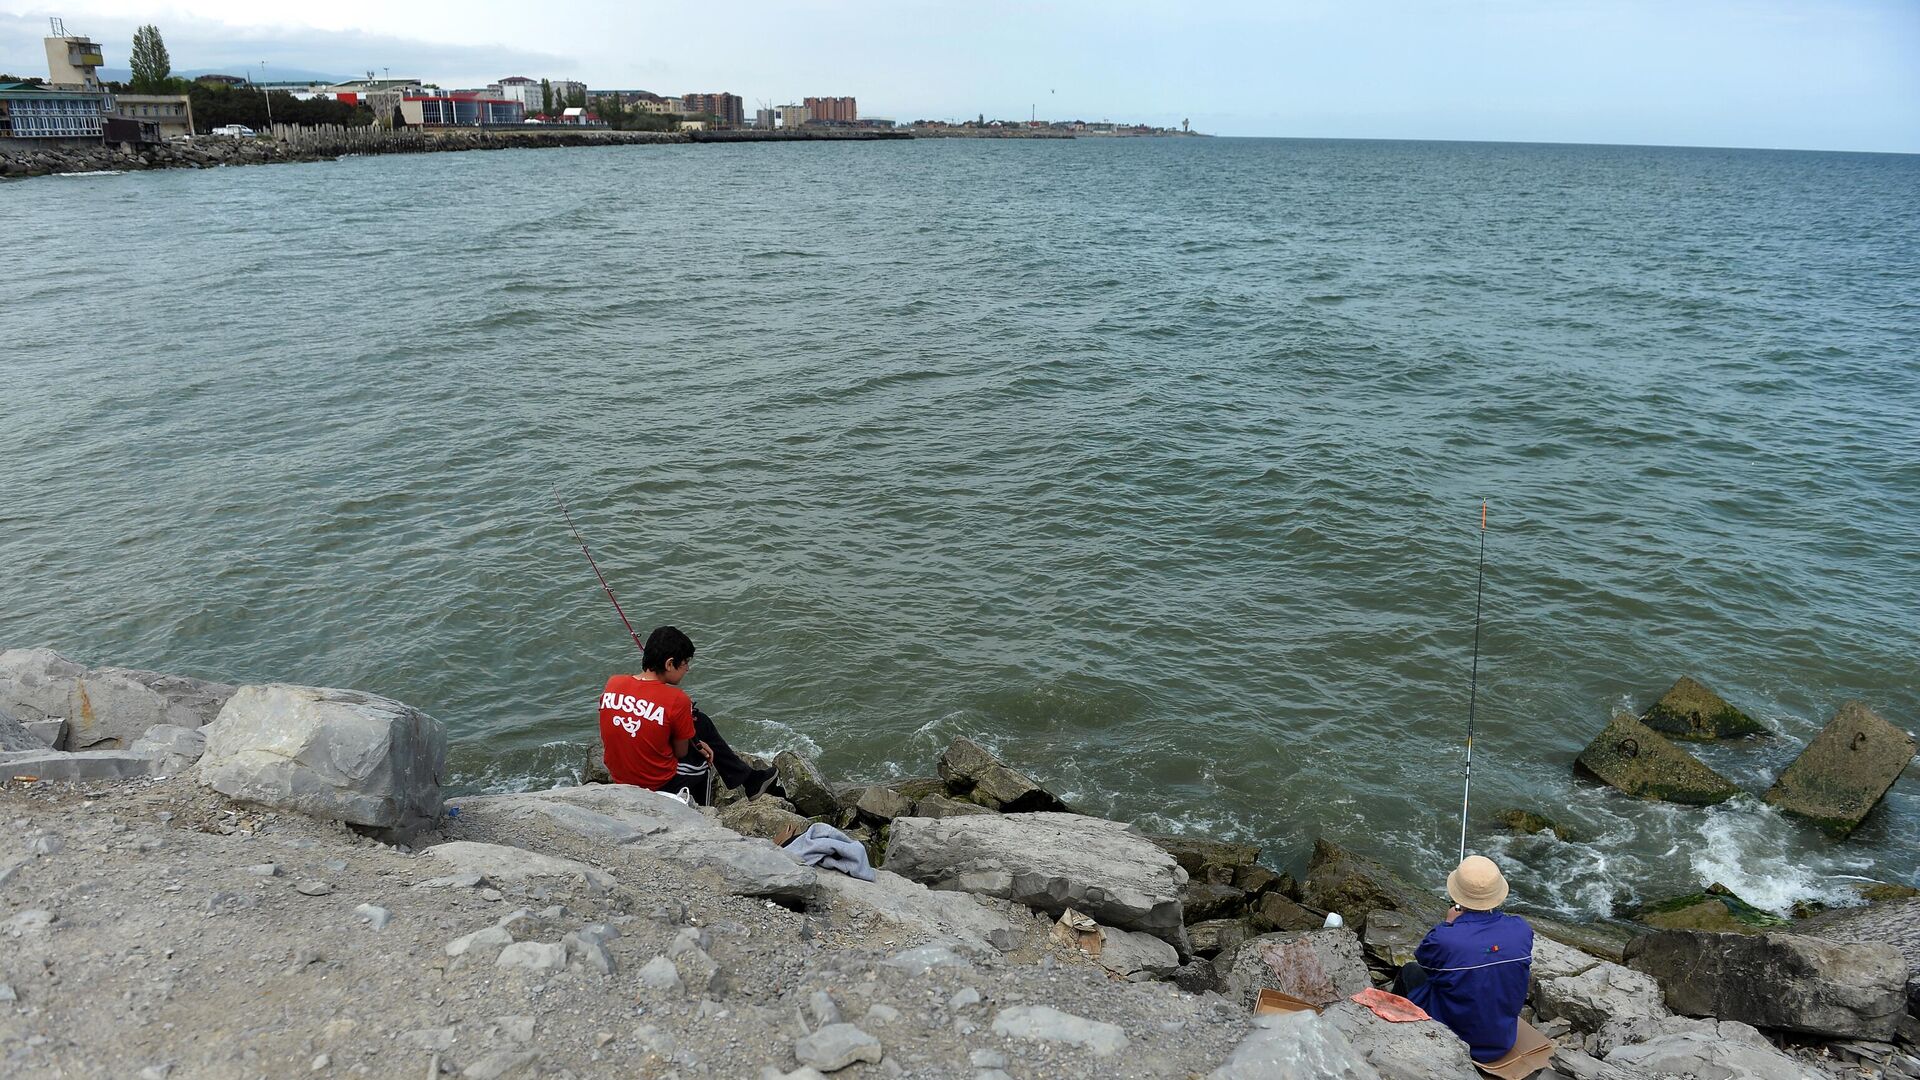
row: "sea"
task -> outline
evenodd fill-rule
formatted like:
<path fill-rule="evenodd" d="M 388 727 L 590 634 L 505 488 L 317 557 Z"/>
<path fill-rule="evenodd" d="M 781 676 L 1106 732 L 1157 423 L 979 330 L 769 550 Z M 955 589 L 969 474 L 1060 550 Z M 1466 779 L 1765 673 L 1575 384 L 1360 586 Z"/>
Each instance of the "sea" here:
<path fill-rule="evenodd" d="M 1744 795 L 1711 810 L 1636 801 L 1573 775 L 1573 758 L 1616 710 L 1646 707 L 1680 674 L 1693 674 L 1779 734 L 1699 752 L 1750 792 L 1760 792 L 1848 698 L 1911 730 L 1920 719 L 1920 156 L 1614 146 L 1173 138 L 603 147 L 371 157 L 298 165 L 43 178 L 0 183 L 0 647 L 50 646 L 78 660 L 222 678 L 357 687 L 415 704 L 446 724 L 452 792 L 506 791 L 574 782 L 594 740 L 599 687 L 639 658 L 555 503 L 562 496 L 634 626 L 680 625 L 699 647 L 686 687 L 743 750 L 800 749 L 841 780 L 925 776 L 953 737 L 974 737 L 1086 810 L 1160 829 L 1259 843 L 1272 866 L 1299 871 L 1316 836 L 1342 842 L 1436 886 L 1459 852 L 1467 724 L 1475 727 L 1468 846 L 1501 861 L 1523 906 L 1582 919 L 1719 881 L 1763 908 L 1849 900 L 1856 881 L 1920 882 L 1920 769 L 1910 769 L 1859 831 L 1836 842 Z M 1496 811 L 1544 812 L 1575 838 L 1505 836 Z"/>

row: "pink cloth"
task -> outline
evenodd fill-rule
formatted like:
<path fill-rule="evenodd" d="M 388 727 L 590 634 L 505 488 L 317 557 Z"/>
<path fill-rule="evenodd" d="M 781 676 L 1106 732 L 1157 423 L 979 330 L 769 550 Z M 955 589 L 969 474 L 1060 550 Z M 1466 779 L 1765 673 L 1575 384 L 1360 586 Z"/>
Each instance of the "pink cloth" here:
<path fill-rule="evenodd" d="M 1352 996 L 1352 1000 L 1366 1007 L 1381 1019 L 1393 1022 L 1407 1022 L 1429 1020 L 1433 1019 L 1426 1011 L 1406 998 L 1375 988 L 1370 987 Z"/>

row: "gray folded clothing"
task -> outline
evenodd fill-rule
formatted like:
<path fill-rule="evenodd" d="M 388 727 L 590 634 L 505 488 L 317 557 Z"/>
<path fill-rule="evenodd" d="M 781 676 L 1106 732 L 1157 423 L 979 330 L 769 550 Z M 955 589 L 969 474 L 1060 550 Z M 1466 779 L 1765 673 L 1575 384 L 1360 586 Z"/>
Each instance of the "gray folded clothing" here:
<path fill-rule="evenodd" d="M 804 864 L 832 869 L 866 881 L 872 881 L 876 878 L 864 846 L 836 828 L 822 823 L 814 823 L 807 831 L 786 844 L 783 849 Z"/>

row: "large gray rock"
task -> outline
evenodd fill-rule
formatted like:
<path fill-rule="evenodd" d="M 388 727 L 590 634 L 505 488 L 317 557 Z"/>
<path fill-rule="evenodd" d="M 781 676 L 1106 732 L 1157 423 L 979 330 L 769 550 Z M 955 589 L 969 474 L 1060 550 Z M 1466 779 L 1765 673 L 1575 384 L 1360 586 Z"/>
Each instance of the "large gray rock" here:
<path fill-rule="evenodd" d="M 1671 1016 L 1661 1019 L 1609 1024 L 1598 1039 L 1605 1051 L 1605 1064 L 1632 1077 L 1687 1077 L 1696 1080 L 1831 1080 L 1829 1075 L 1780 1052 L 1762 1034 L 1747 1024 L 1731 1021 L 1696 1020 Z"/>
<path fill-rule="evenodd" d="M 1226 1062 L 1209 1074 L 1208 1080 L 1377 1080 L 1380 1074 L 1361 1055 L 1335 1025 L 1309 1012 L 1254 1017 L 1253 1030 L 1240 1041 Z"/>
<path fill-rule="evenodd" d="M 1876 714 L 1860 701 L 1848 701 L 1840 707 L 1835 716 L 1764 794 L 1763 799 L 1783 811 L 1813 821 L 1842 836 L 1853 831 L 1880 800 L 1911 762 L 1916 750 L 1914 738 Z"/>
<path fill-rule="evenodd" d="M 1159 938 L 1148 934 L 1103 927 L 1103 941 L 1098 963 L 1107 970 L 1123 977 L 1140 973 L 1157 978 L 1170 978 L 1180 966 L 1180 957 L 1173 947 Z"/>
<path fill-rule="evenodd" d="M 1681 676 L 1641 718 L 1647 726 L 1675 738 L 1699 741 L 1769 734 L 1765 727 L 1690 676 Z"/>
<path fill-rule="evenodd" d="M 970 802 L 964 802 L 940 793 L 935 793 L 918 798 L 915 802 L 913 816 L 932 818 L 987 815 L 993 814 L 994 811 Z"/>
<path fill-rule="evenodd" d="M 68 750 L 124 748 L 159 723 L 198 729 L 213 720 L 236 689 L 233 685 L 155 672 L 108 667 L 91 670 L 47 648 L 0 651 L 0 706 L 20 721 L 62 719 L 68 722 Z"/>
<path fill-rule="evenodd" d="M 597 842 L 638 846 L 654 856 L 716 871 L 725 890 L 738 895 L 761 897 L 789 903 L 806 903 L 815 897 L 818 879 L 815 872 L 765 840 L 748 838 L 710 821 L 697 810 L 659 793 L 633 785 L 588 785 L 537 792 L 459 798 L 448 802 L 468 813 L 526 820 L 535 817 Z"/>
<path fill-rule="evenodd" d="M 1891 1040 L 1906 1006 L 1907 965 L 1893 945 L 1840 942 L 1798 934 L 1772 933 L 1754 935 L 1668 929 L 1637 939 L 1626 948 L 1629 966 L 1653 976 L 1664 991 L 1665 1003 L 1674 1012 L 1831 1037 Z"/>
<path fill-rule="evenodd" d="M 48 749 L 58 749 L 54 745 L 28 729 L 25 725 L 11 715 L 4 707 L 0 707 L 0 752 L 32 752 Z"/>
<path fill-rule="evenodd" d="M 791 804 L 770 795 L 762 795 L 749 800 L 739 801 L 720 809 L 719 820 L 722 825 L 745 836 L 774 840 L 784 830 L 789 828 L 804 832 L 812 822 L 789 809 Z"/>
<path fill-rule="evenodd" d="M 1269 934 L 1246 941 L 1236 950 L 1227 978 L 1230 996 L 1237 997 L 1245 1007 L 1252 1007 L 1261 988 L 1277 990 L 1316 1005 L 1323 1005 L 1349 997 L 1371 985 L 1359 940 L 1345 927 L 1318 930 Z"/>
<path fill-rule="evenodd" d="M 1367 914 L 1363 932 L 1363 942 L 1366 953 L 1382 965 L 1391 969 L 1397 969 L 1413 961 L 1416 949 L 1430 928 L 1399 912 L 1376 910 Z"/>
<path fill-rule="evenodd" d="M 1576 758 L 1576 771 L 1593 777 L 1633 797 L 1702 806 L 1718 804 L 1738 793 L 1738 787 L 1659 733 L 1625 712 L 1615 714 L 1610 722 Z"/>
<path fill-rule="evenodd" d="M 1537 972 L 1530 1000 L 1538 1017 L 1544 1020 L 1564 1019 L 1581 1032 L 1594 1032 L 1610 1020 L 1637 1016 L 1661 1018 L 1671 1015 L 1658 983 L 1649 975 L 1612 963 L 1589 958 L 1589 963 L 1574 974 L 1553 974 L 1550 962 L 1544 972 Z M 1536 963 L 1542 959 L 1540 939 L 1536 937 L 1535 948 Z"/>
<path fill-rule="evenodd" d="M 971 740 L 961 737 L 955 739 L 943 753 L 938 764 L 938 773 L 951 792 L 993 810 L 1008 813 L 1067 810 L 1066 806 L 1061 800 L 1025 774 L 1008 767 L 988 751 Z"/>
<path fill-rule="evenodd" d="M 159 759 L 159 766 L 163 772 L 175 773 L 185 770 L 203 756 L 206 744 L 205 729 L 162 724 L 151 728 L 131 745 L 131 752 L 153 756 Z"/>
<path fill-rule="evenodd" d="M 357 691 L 278 684 L 248 685 L 235 692 L 206 732 L 208 747 L 197 768 L 200 783 L 236 800 L 379 829 L 394 837 L 404 837 L 439 820 L 442 809 L 440 778 L 445 766 L 446 733 L 439 721 L 395 700 Z"/>
<path fill-rule="evenodd" d="M 1891 944 L 1900 951 L 1908 966 L 1908 991 L 1909 1011 L 1920 1017 L 1920 897 L 1886 901 L 1861 908 L 1839 909 L 1821 913 L 1799 924 L 1798 932 L 1839 941 Z"/>
<path fill-rule="evenodd" d="M 1380 1018 L 1363 1006 L 1344 1000 L 1329 1006 L 1321 1016 L 1345 1036 L 1351 1045 L 1378 1073 L 1383 1080 L 1481 1080 L 1464 1042 L 1438 1021 L 1390 1022 Z"/>
<path fill-rule="evenodd" d="M 1019 814 L 936 819 L 908 817 L 893 821 L 885 864 L 892 871 L 933 887 L 1012 900 L 1057 915 L 1072 907 L 1106 925 L 1154 934 L 1187 954 L 1180 891 L 1187 877 L 1170 855 L 1122 823 L 1075 814 L 1039 812 Z"/>

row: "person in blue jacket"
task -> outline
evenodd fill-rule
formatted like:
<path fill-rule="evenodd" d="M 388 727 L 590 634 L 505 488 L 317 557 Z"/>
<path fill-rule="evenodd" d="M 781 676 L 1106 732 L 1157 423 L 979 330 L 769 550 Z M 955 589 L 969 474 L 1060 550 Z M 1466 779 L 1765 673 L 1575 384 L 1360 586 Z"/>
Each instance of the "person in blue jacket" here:
<path fill-rule="evenodd" d="M 1516 1043 L 1519 1015 L 1528 993 L 1534 932 L 1523 918 L 1500 911 L 1510 888 L 1495 863 L 1476 854 L 1463 860 L 1447 878 L 1447 891 L 1455 903 L 1416 948 L 1414 962 L 1403 967 L 1395 989 L 1453 1031 L 1469 1046 L 1471 1057 L 1478 1062 L 1494 1062 L 1508 1053 Z"/>

